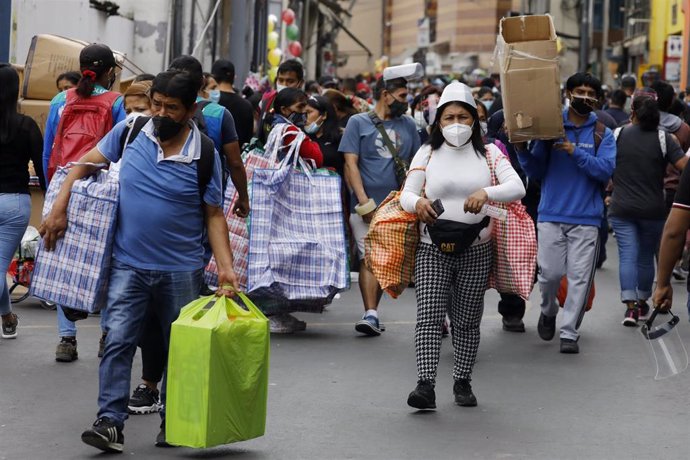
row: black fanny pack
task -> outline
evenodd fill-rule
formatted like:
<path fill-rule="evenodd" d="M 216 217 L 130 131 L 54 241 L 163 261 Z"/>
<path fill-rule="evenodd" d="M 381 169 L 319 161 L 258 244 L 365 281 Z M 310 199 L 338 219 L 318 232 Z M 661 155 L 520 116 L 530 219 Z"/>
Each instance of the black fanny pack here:
<path fill-rule="evenodd" d="M 432 226 L 427 225 L 426 229 L 433 243 L 444 253 L 457 255 L 461 254 L 477 240 L 481 231 L 488 226 L 491 219 L 487 216 L 481 222 L 474 224 L 469 224 L 447 220 L 438 219 Z"/>

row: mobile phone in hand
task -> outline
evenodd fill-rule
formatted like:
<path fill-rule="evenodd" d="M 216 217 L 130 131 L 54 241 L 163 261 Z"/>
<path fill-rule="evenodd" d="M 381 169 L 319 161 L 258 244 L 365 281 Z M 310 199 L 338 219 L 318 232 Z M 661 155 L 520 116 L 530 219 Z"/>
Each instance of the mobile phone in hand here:
<path fill-rule="evenodd" d="M 431 206 L 435 213 L 436 213 L 437 217 L 441 215 L 444 211 L 444 208 L 440 199 L 437 199 L 431 203 Z"/>

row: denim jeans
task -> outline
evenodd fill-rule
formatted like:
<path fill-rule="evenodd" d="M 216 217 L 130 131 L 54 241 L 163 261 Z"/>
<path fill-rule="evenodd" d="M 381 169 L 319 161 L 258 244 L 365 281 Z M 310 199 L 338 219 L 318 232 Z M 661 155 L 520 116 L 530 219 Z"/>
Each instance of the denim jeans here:
<path fill-rule="evenodd" d="M 59 337 L 76 337 L 77 331 L 76 323 L 66 318 L 62 309 L 59 305 L 57 308 L 57 320 Z M 103 332 L 107 331 L 106 324 L 106 313 L 107 307 L 100 312 L 100 325 Z"/>
<path fill-rule="evenodd" d="M 654 265 L 654 256 L 659 246 L 665 220 L 633 219 L 613 217 L 608 217 L 615 232 L 619 253 L 619 272 L 622 302 L 633 302 L 639 300 L 648 300 L 651 296 L 655 272 Z"/>
<path fill-rule="evenodd" d="M 31 210 L 31 202 L 30 195 L 26 194 L 0 193 L 0 267 L 3 271 L 0 281 L 0 315 L 5 315 L 11 313 L 11 305 L 8 288 L 6 273 L 17 249 L 26 230 L 29 222 Z"/>
<path fill-rule="evenodd" d="M 98 417 L 108 417 L 121 427 L 127 418 L 127 406 L 129 398 L 132 362 L 140 337 L 144 328 L 148 310 L 152 309 L 161 324 L 165 349 L 168 348 L 171 325 L 177 318 L 182 307 L 199 297 L 203 270 L 199 269 L 191 272 L 167 272 L 137 269 L 114 260 L 111 270 L 107 307 L 106 326 L 108 333 L 105 344 L 104 355 L 99 366 L 99 410 Z M 166 381 L 164 376 L 161 392 L 161 402 L 165 405 L 166 389 Z"/>

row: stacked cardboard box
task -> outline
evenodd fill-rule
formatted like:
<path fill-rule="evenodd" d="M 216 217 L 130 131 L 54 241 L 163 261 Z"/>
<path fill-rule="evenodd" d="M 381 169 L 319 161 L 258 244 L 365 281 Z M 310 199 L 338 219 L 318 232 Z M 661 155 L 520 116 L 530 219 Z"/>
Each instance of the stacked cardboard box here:
<path fill-rule="evenodd" d="M 556 139 L 564 136 L 560 87 L 560 77 L 555 28 L 551 17 L 547 15 L 537 15 L 505 18 L 501 20 L 496 52 L 500 69 L 501 84 L 505 121 L 511 142 L 519 142 L 537 139 Z"/>

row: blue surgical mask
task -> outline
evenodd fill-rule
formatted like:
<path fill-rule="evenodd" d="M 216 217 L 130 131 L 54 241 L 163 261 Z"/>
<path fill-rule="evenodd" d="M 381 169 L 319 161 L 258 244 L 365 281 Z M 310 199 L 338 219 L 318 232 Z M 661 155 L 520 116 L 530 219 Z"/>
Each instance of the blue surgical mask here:
<path fill-rule="evenodd" d="M 213 102 L 218 103 L 220 99 L 221 94 L 220 90 L 216 89 L 215 90 L 211 90 L 207 93 L 209 93 L 209 99 Z"/>
<path fill-rule="evenodd" d="M 305 133 L 310 134 L 317 134 L 321 127 L 321 124 L 320 124 L 315 121 L 311 123 L 304 128 Z"/>
<path fill-rule="evenodd" d="M 482 100 L 481 102 L 483 103 L 486 108 L 486 109 L 488 112 L 491 108 L 494 102 L 494 100 Z"/>

